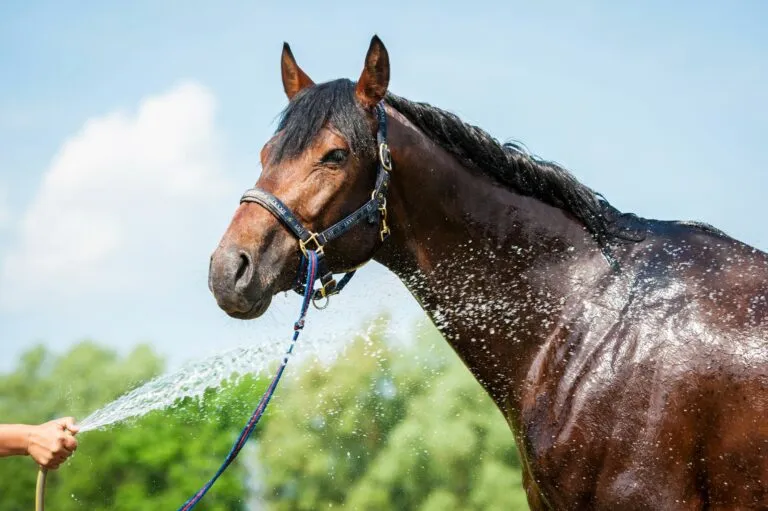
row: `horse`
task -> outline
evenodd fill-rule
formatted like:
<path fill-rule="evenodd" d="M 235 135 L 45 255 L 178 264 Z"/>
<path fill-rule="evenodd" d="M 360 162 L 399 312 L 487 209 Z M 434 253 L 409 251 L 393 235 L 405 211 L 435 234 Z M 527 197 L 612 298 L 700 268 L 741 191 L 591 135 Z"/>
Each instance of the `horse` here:
<path fill-rule="evenodd" d="M 327 275 L 346 273 L 344 282 L 369 260 L 378 261 L 400 279 L 506 418 L 520 451 L 525 491 L 531 509 L 768 509 L 768 255 L 705 223 L 651 219 L 620 211 L 560 165 L 532 155 L 519 143 L 500 143 L 487 132 L 440 108 L 402 98 L 389 91 L 390 60 L 382 40 L 373 36 L 358 80 L 338 79 L 316 84 L 298 64 L 287 42 L 281 54 L 282 85 L 288 99 L 275 133 L 260 151 L 262 170 L 255 187 L 244 195 L 210 260 L 209 286 L 220 308 L 232 317 L 246 320 L 262 316 L 276 293 L 294 288 L 309 249 L 323 257 L 326 275 L 314 298 L 328 299 L 343 286 Z"/>

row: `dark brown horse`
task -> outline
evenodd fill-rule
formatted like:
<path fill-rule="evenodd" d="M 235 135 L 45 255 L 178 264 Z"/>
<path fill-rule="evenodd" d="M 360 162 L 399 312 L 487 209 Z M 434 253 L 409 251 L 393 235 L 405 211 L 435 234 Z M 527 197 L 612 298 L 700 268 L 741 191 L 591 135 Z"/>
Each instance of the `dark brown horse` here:
<path fill-rule="evenodd" d="M 263 171 L 256 185 L 281 201 L 309 231 L 318 232 L 339 221 L 370 200 L 378 172 L 376 105 L 384 105 L 393 164 L 385 203 L 391 235 L 382 242 L 382 221 L 360 222 L 324 247 L 327 263 L 334 272 L 348 271 L 372 259 L 383 264 L 401 279 L 507 418 L 521 451 L 529 503 L 533 509 L 768 509 L 768 255 L 705 225 L 646 219 L 620 212 L 561 167 L 530 156 L 517 145 L 501 145 L 486 132 L 430 105 L 411 102 L 388 92 L 389 57 L 381 41 L 374 36 L 359 81 L 337 80 L 316 85 L 298 66 L 286 44 L 282 56 L 282 80 L 289 101 L 277 131 L 261 152 Z M 211 260 L 210 286 L 220 307 L 234 318 L 251 319 L 264 314 L 274 294 L 293 287 L 302 254 L 295 235 L 262 204 L 241 203 Z"/>

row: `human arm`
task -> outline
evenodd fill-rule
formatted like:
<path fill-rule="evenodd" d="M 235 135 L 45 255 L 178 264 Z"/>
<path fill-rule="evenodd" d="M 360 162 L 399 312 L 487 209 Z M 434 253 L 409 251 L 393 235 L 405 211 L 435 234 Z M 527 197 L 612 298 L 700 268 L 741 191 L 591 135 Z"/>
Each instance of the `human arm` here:
<path fill-rule="evenodd" d="M 29 455 L 41 466 L 48 469 L 55 469 L 77 449 L 77 440 L 73 437 L 79 430 L 71 417 L 57 419 L 40 425 L 15 424 L 11 425 L 0 425 L 0 457 L 19 455 Z"/>

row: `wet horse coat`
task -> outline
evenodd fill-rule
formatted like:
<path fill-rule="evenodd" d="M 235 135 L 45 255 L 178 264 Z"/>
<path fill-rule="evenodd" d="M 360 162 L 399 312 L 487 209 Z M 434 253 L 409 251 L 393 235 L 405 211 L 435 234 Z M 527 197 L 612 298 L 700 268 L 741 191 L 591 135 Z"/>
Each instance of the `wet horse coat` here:
<path fill-rule="evenodd" d="M 282 58 L 283 85 L 290 100 L 277 132 L 261 153 L 264 168 L 257 185 L 280 198 L 312 231 L 320 231 L 356 209 L 370 197 L 376 165 L 374 105 L 384 102 L 394 165 L 387 201 L 391 237 L 381 243 L 377 225 L 362 224 L 324 247 L 332 270 L 342 272 L 373 259 L 388 267 L 405 284 L 506 417 L 516 437 L 524 465 L 524 482 L 532 509 L 718 509 L 768 507 L 768 255 L 705 225 L 644 219 L 621 213 L 559 166 L 531 157 L 515 145 L 501 145 L 484 132 L 437 108 L 405 100 L 388 92 L 389 58 L 379 39 L 374 37 L 359 81 L 338 80 L 317 85 L 297 65 L 286 44 Z M 211 260 L 210 286 L 220 306 L 232 316 L 247 319 L 264 314 L 274 293 L 291 288 L 299 261 L 297 242 L 271 214 L 255 204 L 241 204 Z"/>

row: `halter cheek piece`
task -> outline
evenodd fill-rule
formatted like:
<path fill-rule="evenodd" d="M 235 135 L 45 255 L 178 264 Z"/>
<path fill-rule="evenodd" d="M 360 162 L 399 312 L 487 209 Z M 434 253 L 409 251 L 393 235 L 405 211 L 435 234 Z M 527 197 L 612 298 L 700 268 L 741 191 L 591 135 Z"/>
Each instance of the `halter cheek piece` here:
<path fill-rule="evenodd" d="M 313 232 L 305 228 L 293 213 L 285 204 L 272 194 L 256 187 L 246 191 L 240 201 L 259 204 L 280 220 L 298 239 L 302 257 L 297 279 L 297 286 L 293 289 L 300 294 L 304 294 L 303 283 L 307 269 L 308 251 L 314 251 L 317 255 L 317 275 L 322 287 L 313 290 L 312 299 L 316 307 L 318 301 L 339 293 L 352 278 L 356 270 L 346 273 L 338 283 L 328 267 L 324 255 L 324 247 L 330 241 L 341 236 L 364 219 L 371 224 L 380 223 L 380 238 L 382 242 L 389 236 L 387 221 L 386 196 L 392 165 L 391 155 L 387 143 L 387 131 L 386 116 L 383 105 L 379 103 L 375 109 L 378 122 L 377 136 L 378 156 L 376 183 L 371 195 L 371 199 L 350 215 L 321 232 Z"/>

